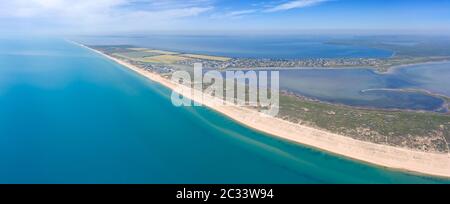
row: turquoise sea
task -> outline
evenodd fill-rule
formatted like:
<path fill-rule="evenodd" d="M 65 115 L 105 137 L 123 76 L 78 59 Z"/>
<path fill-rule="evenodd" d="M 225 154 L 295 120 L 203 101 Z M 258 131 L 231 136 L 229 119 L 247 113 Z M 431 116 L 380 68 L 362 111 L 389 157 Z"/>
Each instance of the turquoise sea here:
<path fill-rule="evenodd" d="M 247 128 L 204 107 L 178 108 L 171 105 L 169 90 L 134 73 L 90 51 L 62 40 L 48 39 L 0 39 L 0 183 L 449 183 L 449 180 L 413 175 L 384 169 L 353 161 L 268 136 Z"/>

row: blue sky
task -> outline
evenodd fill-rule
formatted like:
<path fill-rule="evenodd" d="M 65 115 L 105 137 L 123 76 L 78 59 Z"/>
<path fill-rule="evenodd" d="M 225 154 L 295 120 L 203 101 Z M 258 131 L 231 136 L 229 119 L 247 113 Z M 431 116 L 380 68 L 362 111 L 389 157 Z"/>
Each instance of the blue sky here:
<path fill-rule="evenodd" d="M 165 32 L 266 32 L 270 33 L 293 32 L 343 31 L 352 32 L 413 32 L 446 34 L 450 33 L 450 0 L 391 0 L 387 1 L 375 0 L 13 0 L 0 2 L 0 33 L 24 33 L 93 34 L 138 33 Z"/>

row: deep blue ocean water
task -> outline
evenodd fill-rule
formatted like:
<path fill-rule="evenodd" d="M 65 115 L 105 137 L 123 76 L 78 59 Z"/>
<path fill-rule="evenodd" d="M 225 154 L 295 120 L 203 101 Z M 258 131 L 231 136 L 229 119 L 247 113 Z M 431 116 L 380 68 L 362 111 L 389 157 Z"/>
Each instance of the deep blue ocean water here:
<path fill-rule="evenodd" d="M 0 183 L 441 183 L 450 181 L 387 170 L 353 161 L 268 136 L 249 129 L 215 112 L 203 107 L 177 108 L 171 104 L 169 90 L 90 51 L 62 40 L 48 39 L 19 40 L 15 39 L 1 39 L 0 44 Z"/>

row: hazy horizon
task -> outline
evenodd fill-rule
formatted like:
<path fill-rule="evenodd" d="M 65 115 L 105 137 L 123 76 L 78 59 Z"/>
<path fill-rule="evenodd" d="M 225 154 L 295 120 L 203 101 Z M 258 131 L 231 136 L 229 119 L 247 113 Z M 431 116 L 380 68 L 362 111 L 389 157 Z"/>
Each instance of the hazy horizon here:
<path fill-rule="evenodd" d="M 96 1 L 82 0 L 76 2 L 65 0 L 16 0 L 0 2 L 0 31 L 5 35 L 82 35 L 169 34 L 284 34 L 361 34 L 369 35 L 388 34 L 450 35 L 450 1 L 445 0 L 433 1 L 410 1 L 400 0 L 384 2 L 372 0 L 363 1 L 349 0 L 249 0 L 240 1 L 208 0 L 103 0 Z"/>

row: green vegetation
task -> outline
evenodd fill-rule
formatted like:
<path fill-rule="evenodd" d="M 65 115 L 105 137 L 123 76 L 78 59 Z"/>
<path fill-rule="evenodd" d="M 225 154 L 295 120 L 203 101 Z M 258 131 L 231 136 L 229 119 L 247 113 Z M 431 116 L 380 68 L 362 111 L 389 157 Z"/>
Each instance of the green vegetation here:
<path fill-rule="evenodd" d="M 157 56 L 158 54 L 146 52 L 142 52 L 136 51 L 138 52 L 124 52 L 116 53 L 115 55 L 125 58 L 129 58 L 136 59 L 150 57 Z"/>
<path fill-rule="evenodd" d="M 323 103 L 302 98 L 287 94 L 280 95 L 280 112 L 279 117 L 293 122 L 311 126 L 348 136 L 357 139 L 376 143 L 434 152 L 449 152 L 450 147 L 447 141 L 450 141 L 450 115 L 430 113 L 399 111 L 370 110 Z"/>
<path fill-rule="evenodd" d="M 190 54 L 184 54 L 183 56 L 191 58 L 200 59 L 208 60 L 219 61 L 225 62 L 231 60 L 231 58 L 225 57 L 214 56 L 206 55 Z"/>
<path fill-rule="evenodd" d="M 443 56 L 439 57 L 395 57 L 387 59 L 377 59 L 378 63 L 374 65 L 373 65 L 378 72 L 386 72 L 390 70 L 392 68 L 398 66 L 416 64 L 422 63 L 437 62 L 445 61 L 450 60 L 450 56 Z"/>

